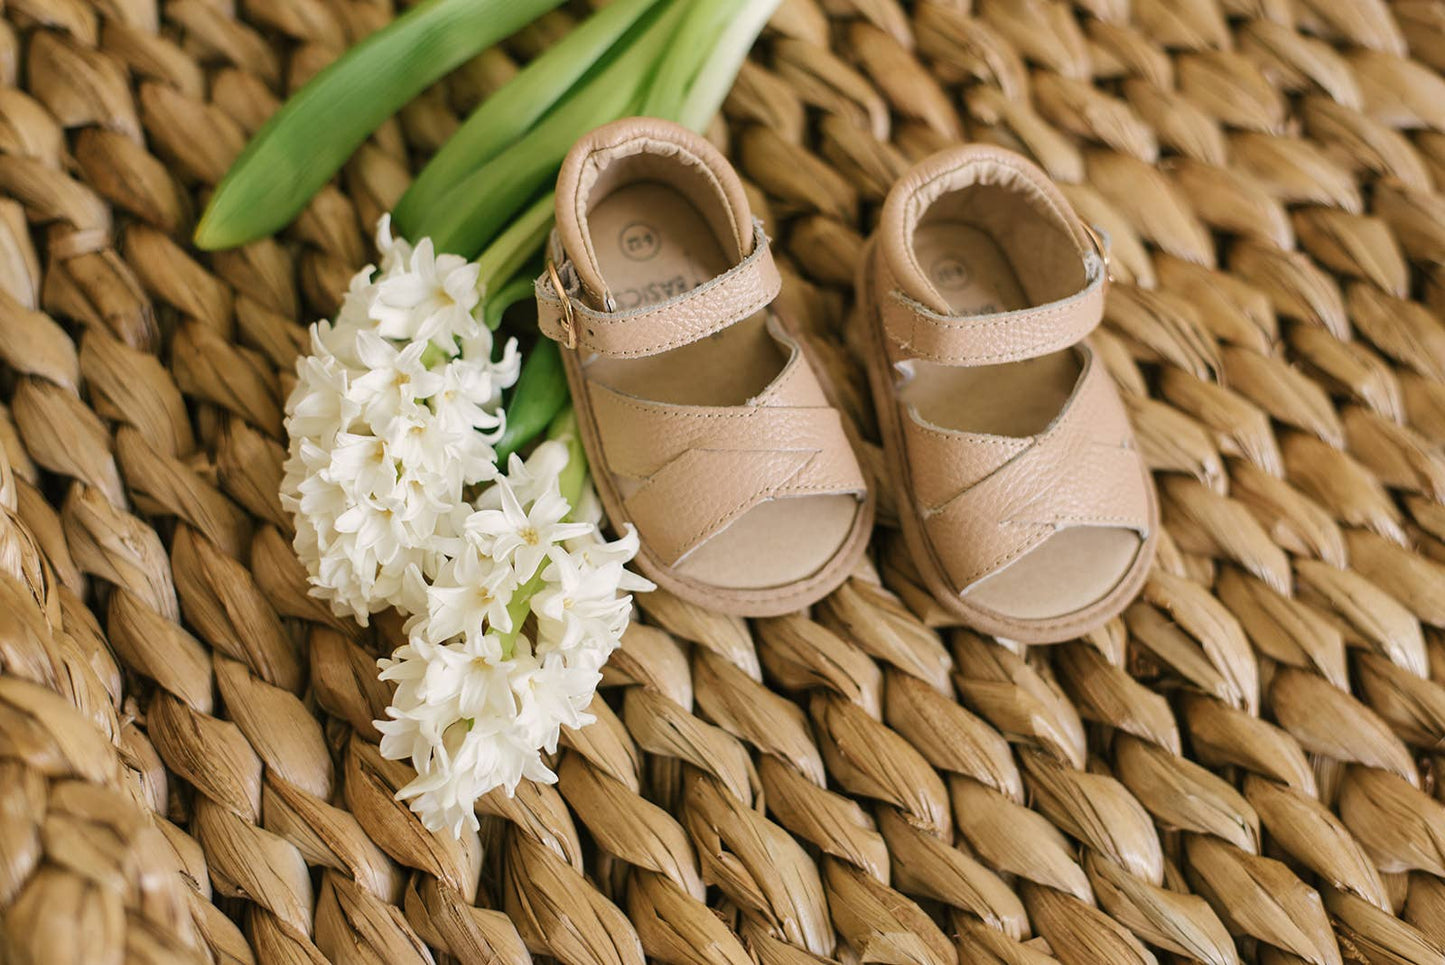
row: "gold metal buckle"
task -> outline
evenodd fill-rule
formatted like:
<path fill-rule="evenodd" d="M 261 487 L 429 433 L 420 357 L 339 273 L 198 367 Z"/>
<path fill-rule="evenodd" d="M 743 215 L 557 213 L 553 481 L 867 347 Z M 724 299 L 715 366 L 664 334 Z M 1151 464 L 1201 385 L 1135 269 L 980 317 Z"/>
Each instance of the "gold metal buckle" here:
<path fill-rule="evenodd" d="M 550 282 L 562 305 L 562 312 L 561 325 L 564 337 L 564 344 L 567 349 L 575 349 L 577 344 L 575 315 L 572 303 L 564 288 L 552 259 L 547 259 L 546 270 Z"/>

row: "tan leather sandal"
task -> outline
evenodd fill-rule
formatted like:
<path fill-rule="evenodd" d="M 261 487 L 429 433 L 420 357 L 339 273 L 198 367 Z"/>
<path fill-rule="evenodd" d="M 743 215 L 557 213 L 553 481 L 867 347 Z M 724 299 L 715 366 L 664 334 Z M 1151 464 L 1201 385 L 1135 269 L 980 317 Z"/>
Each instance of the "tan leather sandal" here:
<path fill-rule="evenodd" d="M 762 227 L 753 218 L 740 181 L 720 153 L 698 135 L 669 122 L 637 118 L 608 124 L 579 141 L 563 163 L 558 182 L 552 267 L 536 283 L 541 331 L 559 341 L 594 480 L 613 527 L 635 526 L 641 538 L 637 564 L 650 579 L 679 596 L 718 611 L 742 615 L 775 615 L 806 607 L 846 579 L 867 547 L 875 506 L 855 456 L 846 422 L 832 403 L 800 344 L 770 307 L 781 285 Z"/>
<path fill-rule="evenodd" d="M 899 513 L 913 562 L 942 606 L 978 630 L 1027 642 L 1054 642 L 1082 634 L 1118 614 L 1140 589 L 1152 561 L 1158 534 L 1157 501 L 1116 387 L 1085 339 L 1101 320 L 1108 278 L 1104 247 L 1042 171 L 1014 153 L 987 146 L 969 146 L 940 153 L 916 166 L 891 190 L 859 273 L 859 319 L 870 335 L 870 381 L 890 468 L 899 474 Z"/>

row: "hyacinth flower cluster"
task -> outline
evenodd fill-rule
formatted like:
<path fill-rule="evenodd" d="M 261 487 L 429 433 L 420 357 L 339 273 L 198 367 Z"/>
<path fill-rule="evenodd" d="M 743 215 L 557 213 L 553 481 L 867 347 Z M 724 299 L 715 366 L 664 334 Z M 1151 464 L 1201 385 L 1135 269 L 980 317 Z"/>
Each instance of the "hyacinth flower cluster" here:
<path fill-rule="evenodd" d="M 399 792 L 432 830 L 475 827 L 475 798 L 525 779 L 552 780 L 543 755 L 553 752 L 562 727 L 584 726 L 603 664 L 629 621 L 631 593 L 651 586 L 624 568 L 637 549 L 635 534 L 608 544 L 597 529 L 600 511 L 588 488 L 557 346 L 542 339 L 521 360 L 513 341 L 497 346 L 492 330 L 511 305 L 528 300 L 554 207 L 551 189 L 561 160 L 577 138 L 599 124 L 634 113 L 668 118 L 701 131 L 715 115 L 778 0 L 614 0 L 587 15 L 479 105 L 397 199 L 392 214 L 416 247 L 392 236 L 389 218 L 379 228 L 380 265 L 355 275 L 334 322 L 316 324 L 286 411 L 290 445 L 281 498 L 296 522 L 295 548 L 316 593 L 339 614 L 367 624 L 372 614 L 393 607 L 405 615 L 406 643 L 381 664 L 382 677 L 397 684 L 388 719 L 377 723 L 386 757 L 411 760 L 419 776 Z M 217 186 L 194 232 L 200 249 L 228 250 L 276 232 L 295 218 L 364 141 L 404 105 L 472 57 L 556 7 L 562 0 L 422 0 L 323 68 L 266 120 Z"/>
<path fill-rule="evenodd" d="M 308 571 L 312 594 L 328 601 L 335 613 L 367 624 L 371 614 L 393 606 L 404 615 L 407 643 L 379 663 L 382 678 L 397 684 L 387 720 L 377 722 L 384 756 L 412 762 L 418 776 L 399 792 L 430 830 L 475 828 L 474 801 L 498 786 L 511 793 L 521 779 L 554 780 L 542 756 L 554 752 L 562 727 L 582 728 L 605 663 L 630 620 L 631 593 L 651 586 L 625 568 L 637 549 L 635 533 L 610 543 L 600 535 L 598 502 L 586 486 L 579 446 L 551 438 L 500 468 L 494 446 L 505 431 L 502 393 L 517 381 L 521 363 L 514 340 L 497 347 L 491 330 L 479 320 L 479 265 L 456 255 L 436 254 L 428 238 L 413 246 L 393 236 L 384 217 L 376 239 L 382 262 L 355 275 L 334 323 L 318 322 L 311 330 L 311 353 L 297 362 L 297 382 L 286 406 L 290 445 L 282 488 L 283 506 L 295 516 L 295 550 Z"/>

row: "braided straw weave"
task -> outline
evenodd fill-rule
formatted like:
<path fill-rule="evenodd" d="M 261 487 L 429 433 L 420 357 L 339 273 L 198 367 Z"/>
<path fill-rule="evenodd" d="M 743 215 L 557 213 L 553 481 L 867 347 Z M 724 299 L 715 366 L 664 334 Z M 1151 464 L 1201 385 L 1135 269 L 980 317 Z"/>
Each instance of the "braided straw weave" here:
<path fill-rule="evenodd" d="M 283 404 L 306 322 L 329 312 L 368 252 L 367 229 L 471 107 L 586 11 L 560 12 L 468 65 L 380 130 L 284 236 L 209 256 L 186 243 L 204 196 L 281 97 L 394 12 L 386 0 L 6 0 L 0 42 L 0 962 L 17 963 L 305 962 L 800 965 L 807 963 L 1420 963 L 1445 961 L 1445 796 L 1435 775 L 1445 715 L 1445 193 L 1445 1 L 1400 0 L 785 0 L 715 124 L 779 245 L 789 311 L 815 334 L 861 423 L 871 421 L 846 347 L 848 290 L 863 238 L 891 181 L 911 162 L 958 138 L 997 142 L 1032 155 L 1112 240 L 1116 279 L 1097 345 L 1126 394 L 1162 495 L 1168 537 L 1143 599 L 1104 632 L 1060 646 L 1021 648 L 942 626 L 895 541 L 880 529 L 874 563 L 812 613 L 745 624 L 654 594 L 608 669 L 594 727 L 565 736 L 557 783 L 482 800 L 483 831 L 460 840 L 429 834 L 393 796 L 408 770 L 379 756 L 372 724 L 388 702 L 373 663 L 400 636 L 394 620 L 364 634 L 309 598 L 279 501 Z"/>

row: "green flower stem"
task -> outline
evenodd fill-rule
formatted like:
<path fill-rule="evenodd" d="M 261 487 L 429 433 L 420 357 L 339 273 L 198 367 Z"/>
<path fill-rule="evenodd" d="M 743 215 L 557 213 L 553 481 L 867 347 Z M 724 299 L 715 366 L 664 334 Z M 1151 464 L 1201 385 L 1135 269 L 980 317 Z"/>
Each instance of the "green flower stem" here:
<path fill-rule="evenodd" d="M 687 15 L 667 53 L 662 60 L 640 112 L 644 116 L 672 118 L 679 114 L 685 94 L 696 76 L 701 65 L 699 52 L 709 50 L 738 5 L 739 0 L 692 0 Z"/>
<path fill-rule="evenodd" d="M 511 454 L 517 452 L 545 430 L 567 403 L 568 391 L 559 348 L 551 339 L 540 338 L 525 359 L 517 384 L 505 407 L 506 423 L 503 435 L 495 447 L 499 464 L 504 464 Z"/>
<path fill-rule="evenodd" d="M 477 260 L 480 267 L 479 284 L 485 294 L 500 280 L 511 278 L 540 248 L 552 227 L 554 219 L 555 193 L 549 191 L 535 202 L 488 245 Z"/>
<path fill-rule="evenodd" d="M 570 507 L 575 507 L 583 494 L 587 476 L 587 462 L 578 431 L 575 411 L 569 406 L 552 421 L 547 438 L 564 442 L 568 449 L 568 461 L 559 478 L 559 487 L 561 494 Z M 532 598 L 546 585 L 540 570 L 526 583 L 515 590 L 507 607 L 513 630 L 500 636 L 503 659 L 511 659 L 515 652 L 516 641 L 530 611 Z"/>
<path fill-rule="evenodd" d="M 559 479 L 560 491 L 570 506 L 575 507 L 585 488 L 588 469 L 588 463 L 579 432 L 575 409 L 569 405 L 554 418 L 548 429 L 548 439 L 563 442 L 568 446 L 569 459 Z"/>
<path fill-rule="evenodd" d="M 732 15 L 722 33 L 711 45 L 710 51 L 689 90 L 675 119 L 680 123 L 697 131 L 704 130 L 720 109 L 742 65 L 760 33 L 779 5 L 780 0 L 735 0 Z"/>
<path fill-rule="evenodd" d="M 433 83 L 460 64 L 560 4 L 561 0 L 424 0 L 396 20 L 369 36 L 320 72 L 277 111 L 250 142 L 218 186 L 196 230 L 194 240 L 199 248 L 211 250 L 235 247 L 273 233 L 288 224 L 378 126 Z"/>
<path fill-rule="evenodd" d="M 777 5 L 777 0 L 693 0 L 657 70 L 643 108 L 659 116 L 680 117 L 686 99 L 699 119 L 690 126 L 701 129 L 715 115 L 749 48 Z M 567 392 L 558 349 L 550 340 L 541 339 L 529 355 L 507 411 L 509 424 L 497 448 L 500 461 L 529 444 L 566 402 Z M 494 278 L 507 276 L 536 252 L 551 226 L 554 195 L 548 192 L 489 246 L 479 260 L 483 263 L 482 282 L 487 287 Z M 517 288 L 488 298 L 486 311 L 490 325 L 495 303 L 497 316 L 518 295 L 524 297 L 531 279 L 519 279 Z M 725 32 L 699 70 L 697 50 L 707 48 L 719 29 Z M 725 47 L 730 52 L 724 57 L 717 53 Z M 714 91 L 711 96 L 697 91 Z"/>
<path fill-rule="evenodd" d="M 598 125 L 631 113 L 639 104 L 661 54 L 672 39 L 684 12 L 685 3 L 672 0 L 625 51 L 619 51 L 604 68 L 557 106 L 519 141 L 463 179 L 423 216 L 413 228 L 417 236 L 431 236 L 437 249 L 470 257 L 482 249 L 516 212 L 554 177 L 563 158 L 580 136 Z"/>
<path fill-rule="evenodd" d="M 504 313 L 515 304 L 532 299 L 534 292 L 534 281 L 531 274 L 520 274 L 486 298 L 483 311 L 483 320 L 487 327 L 495 332 L 499 327 Z"/>
<path fill-rule="evenodd" d="M 563 98 L 659 0 L 616 0 L 572 29 L 562 40 L 536 57 L 503 87 L 485 100 L 471 115 L 424 168 L 396 205 L 392 215 L 404 236 L 422 236 L 413 231 L 413 222 L 425 216 L 458 182 L 520 138 Z"/>

